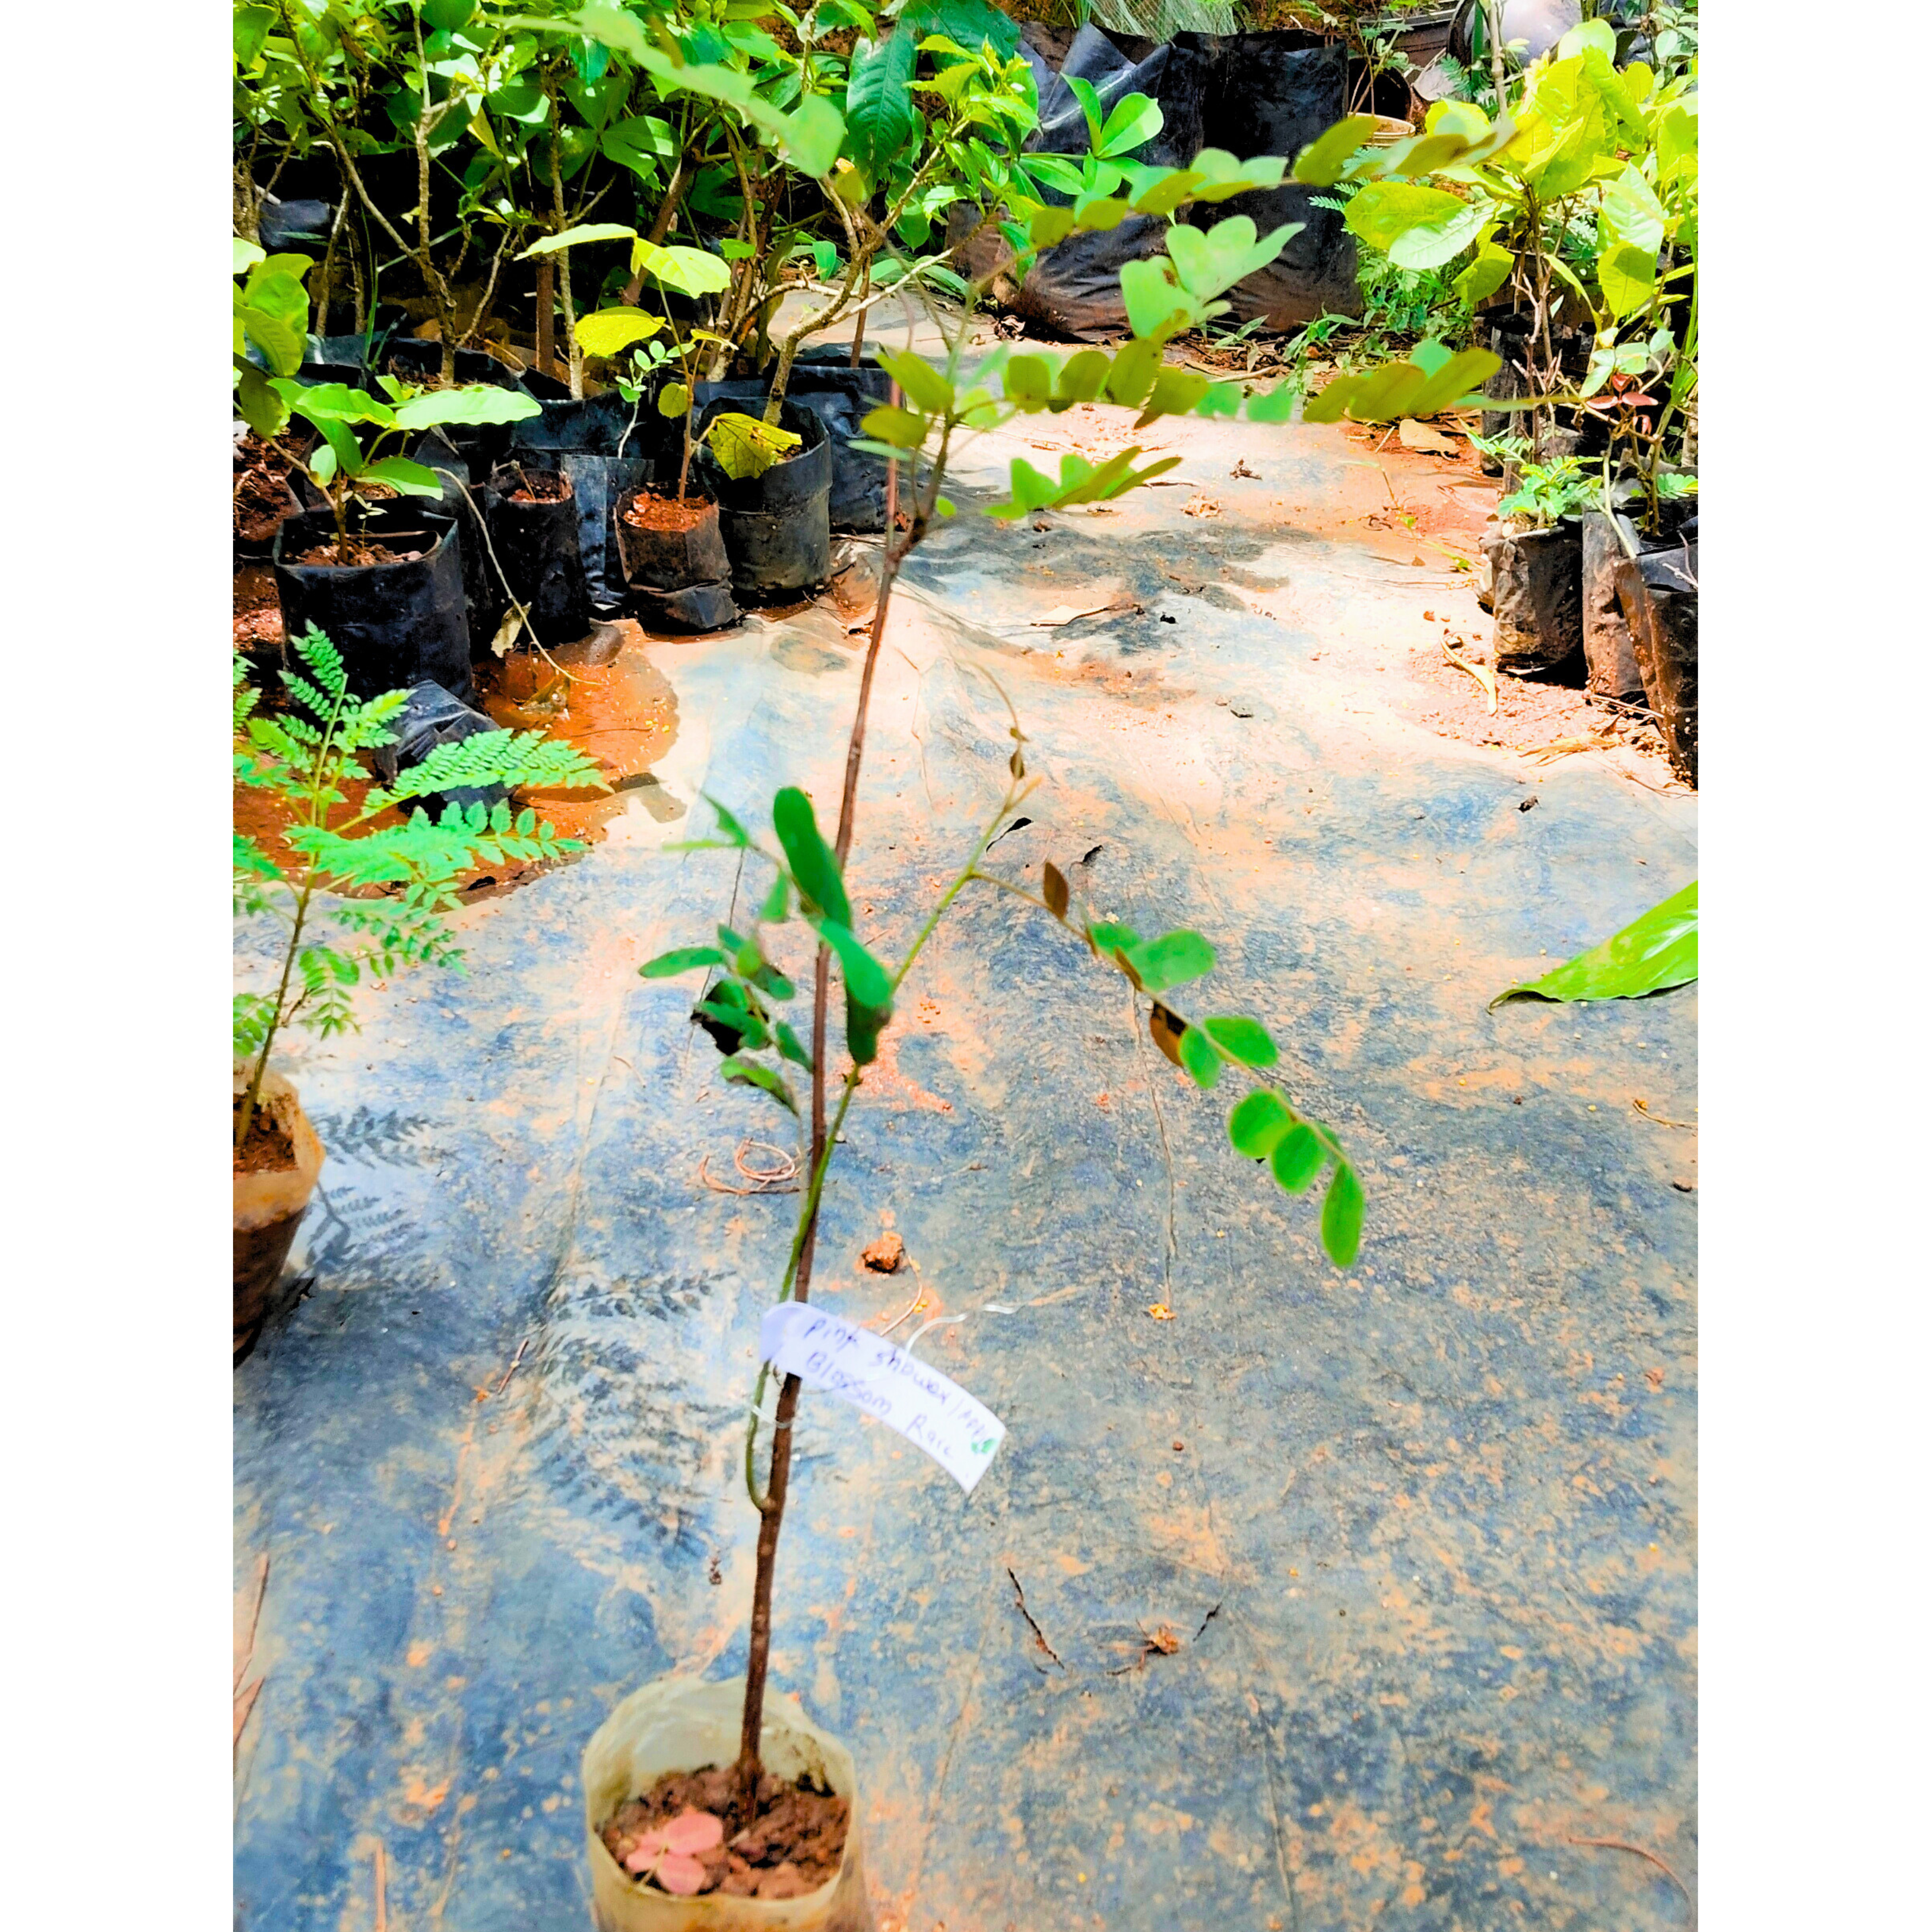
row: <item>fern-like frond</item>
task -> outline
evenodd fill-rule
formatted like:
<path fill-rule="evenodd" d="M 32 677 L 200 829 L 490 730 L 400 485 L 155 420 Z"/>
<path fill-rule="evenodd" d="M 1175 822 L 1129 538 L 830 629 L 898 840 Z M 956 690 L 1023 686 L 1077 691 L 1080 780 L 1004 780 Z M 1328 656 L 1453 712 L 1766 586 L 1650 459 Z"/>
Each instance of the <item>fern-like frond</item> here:
<path fill-rule="evenodd" d="M 293 650 L 331 700 L 339 701 L 346 698 L 347 691 L 346 673 L 340 654 L 325 633 L 311 622 L 292 644 Z"/>
<path fill-rule="evenodd" d="M 422 761 L 399 776 L 389 795 L 398 802 L 446 791 L 499 785 L 540 789 L 608 790 L 608 785 L 596 763 L 575 748 L 533 731 L 479 732 L 464 740 L 436 746 Z"/>
<path fill-rule="evenodd" d="M 232 1051 L 236 1058 L 250 1058 L 260 1052 L 274 1018 L 274 1002 L 261 994 L 244 994 L 234 996 L 232 1004 Z"/>

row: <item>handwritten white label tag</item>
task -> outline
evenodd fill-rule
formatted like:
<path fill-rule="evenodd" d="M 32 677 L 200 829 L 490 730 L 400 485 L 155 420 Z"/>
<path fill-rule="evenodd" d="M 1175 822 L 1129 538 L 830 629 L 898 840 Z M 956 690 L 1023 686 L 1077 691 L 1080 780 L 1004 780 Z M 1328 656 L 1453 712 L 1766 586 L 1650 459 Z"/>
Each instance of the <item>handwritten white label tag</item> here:
<path fill-rule="evenodd" d="M 761 1347 L 765 1358 L 784 1372 L 798 1374 L 808 1384 L 841 1397 L 885 1424 L 942 1465 L 969 1494 L 992 1460 L 1005 1433 L 1004 1425 L 986 1407 L 944 1375 L 885 1339 L 810 1305 L 788 1300 L 768 1310 L 761 1324 Z"/>

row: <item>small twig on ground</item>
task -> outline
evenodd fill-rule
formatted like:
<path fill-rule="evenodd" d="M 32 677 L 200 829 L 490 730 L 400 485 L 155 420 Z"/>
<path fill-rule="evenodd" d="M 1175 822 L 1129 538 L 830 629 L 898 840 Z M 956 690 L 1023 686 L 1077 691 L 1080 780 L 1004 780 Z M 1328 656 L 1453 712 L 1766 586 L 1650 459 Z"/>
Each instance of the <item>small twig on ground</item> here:
<path fill-rule="evenodd" d="M 500 1396 L 507 1387 L 524 1357 L 531 1337 L 526 1334 L 521 1340 L 510 1364 L 491 1394 L 494 1396 Z"/>
<path fill-rule="evenodd" d="M 1221 1611 L 1223 1606 L 1222 1603 L 1217 1602 L 1206 1614 L 1197 1631 L 1195 1641 L 1198 1642 L 1208 1625 Z"/>
<path fill-rule="evenodd" d="M 1040 1625 L 1028 1608 L 1022 1586 L 1014 1571 L 1009 1565 L 1006 1570 L 1015 1591 L 1017 1606 L 1031 1630 L 1041 1650 L 1063 1671 L 1066 1669 L 1064 1662 L 1047 1640 Z"/>
<path fill-rule="evenodd" d="M 1633 1096 L 1631 1102 L 1634 1108 L 1645 1118 L 1661 1125 L 1671 1127 L 1695 1130 L 1699 1124 L 1668 1119 L 1652 1112 L 1643 1099 Z"/>
<path fill-rule="evenodd" d="M 387 1932 L 386 1892 L 386 1858 L 385 1848 L 379 1840 L 374 1850 L 375 1932 Z"/>
<path fill-rule="evenodd" d="M 1683 1880 L 1661 1856 L 1643 1846 L 1618 1839 L 1568 1834 L 1565 1841 L 1572 1845 L 1618 1850 L 1631 1853 L 1652 1864 L 1667 1876 L 1684 1897 L 1690 1909 L 1694 1928 L 1696 1922 L 1696 1901 Z"/>

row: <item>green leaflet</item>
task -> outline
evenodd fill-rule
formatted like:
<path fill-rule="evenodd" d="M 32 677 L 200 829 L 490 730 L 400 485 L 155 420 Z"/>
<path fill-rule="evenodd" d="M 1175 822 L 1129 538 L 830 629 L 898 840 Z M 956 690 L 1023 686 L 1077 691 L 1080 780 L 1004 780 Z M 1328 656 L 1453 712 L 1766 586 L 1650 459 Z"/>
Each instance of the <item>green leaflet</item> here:
<path fill-rule="evenodd" d="M 1270 1157 L 1271 1170 L 1276 1181 L 1287 1192 L 1298 1192 L 1306 1186 L 1324 1164 L 1328 1156 L 1318 1136 L 1306 1123 L 1298 1123 L 1276 1144 Z"/>
<path fill-rule="evenodd" d="M 727 963 L 724 955 L 715 946 L 698 946 L 673 949 L 650 960 L 638 968 L 640 976 L 650 980 L 668 977 L 698 968 L 722 967 Z"/>
<path fill-rule="evenodd" d="M 1267 1088 L 1257 1088 L 1245 1096 L 1231 1112 L 1227 1126 L 1231 1142 L 1238 1152 L 1250 1159 L 1266 1159 L 1296 1123 L 1289 1108 L 1274 1093 Z"/>
<path fill-rule="evenodd" d="M 1322 1243 L 1333 1263 L 1344 1269 L 1353 1264 L 1359 1250 L 1365 1202 L 1360 1184 L 1352 1168 L 1345 1163 L 1338 1165 L 1324 1203 L 1321 1226 Z"/>
<path fill-rule="evenodd" d="M 1509 988 L 1490 1002 L 1491 1010 L 1508 1001 L 1527 998 L 1562 1002 L 1640 997 L 1694 981 L 1698 976 L 1698 884 L 1694 881 L 1601 944 L 1536 980 Z"/>
<path fill-rule="evenodd" d="M 1202 935 L 1190 929 L 1176 929 L 1130 950 L 1126 956 L 1144 991 L 1155 994 L 1200 977 L 1213 970 L 1216 961 L 1213 948 Z"/>
<path fill-rule="evenodd" d="M 1250 1067 L 1267 1067 L 1276 1064 L 1278 1052 L 1266 1028 L 1256 1021 L 1244 1016 L 1208 1016 L 1199 1023 L 1208 1035 L 1229 1057 Z"/>
<path fill-rule="evenodd" d="M 774 827 L 786 856 L 794 880 L 804 900 L 849 932 L 852 911 L 836 858 L 819 832 L 811 801 L 798 787 L 786 787 L 775 795 L 772 812 Z"/>

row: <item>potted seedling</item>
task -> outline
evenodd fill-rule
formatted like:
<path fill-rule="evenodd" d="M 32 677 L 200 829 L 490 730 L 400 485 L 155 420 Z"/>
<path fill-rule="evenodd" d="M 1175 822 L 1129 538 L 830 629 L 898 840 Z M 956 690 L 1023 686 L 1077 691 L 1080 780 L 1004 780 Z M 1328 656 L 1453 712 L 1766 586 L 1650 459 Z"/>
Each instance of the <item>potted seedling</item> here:
<path fill-rule="evenodd" d="M 1030 413 L 1103 402 L 1136 412 L 1139 424 L 1190 411 L 1283 420 L 1296 398 L 1292 391 L 1256 396 L 1162 362 L 1162 343 L 1252 266 L 1257 240 L 1250 226 L 1204 250 L 1192 231 L 1138 290 L 1132 309 L 1151 328 L 1114 352 L 1084 349 L 1064 362 L 995 350 L 968 379 L 962 369 L 971 309 L 951 321 L 944 367 L 910 354 L 880 356 L 903 397 L 868 414 L 864 446 L 888 460 L 891 503 L 907 478 L 904 528 L 892 516 L 832 836 L 802 790 L 787 785 L 771 801 L 767 832 L 714 799 L 717 832 L 682 848 L 728 856 L 747 914 L 641 967 L 647 980 L 702 974 L 694 1017 L 724 1054 L 723 1078 L 760 1092 L 791 1118 L 800 1139 L 800 1204 L 776 1306 L 766 1316 L 744 1457 L 747 1490 L 760 1518 L 746 1672 L 741 1683 L 662 1678 L 620 1703 L 589 1744 L 583 1770 L 595 1919 L 604 1932 L 736 1923 L 712 1904 L 736 1895 L 787 1905 L 786 1925 L 855 1930 L 872 1924 L 859 1875 L 859 1792 L 849 1756 L 795 1712 L 766 1703 L 776 1556 L 789 1491 L 794 1424 L 804 1382 L 833 1383 L 812 1352 L 814 1324 L 845 1354 L 943 1398 L 958 1434 L 939 1448 L 902 1418 L 874 1408 L 970 1486 L 996 1454 L 1003 1426 L 969 1396 L 886 1342 L 809 1307 L 818 1215 L 844 1127 L 912 974 L 943 917 L 973 892 L 996 892 L 1034 906 L 1102 968 L 1120 974 L 1155 1046 L 1202 1089 L 1244 1088 L 1227 1115 L 1231 1143 L 1293 1193 L 1324 1180 L 1321 1238 L 1336 1266 L 1354 1261 L 1364 1205 L 1360 1180 L 1333 1130 L 1297 1108 L 1276 1082 L 1280 1049 L 1266 1027 L 1243 1013 L 1186 1013 L 1181 992 L 1215 968 L 1214 946 L 1191 929 L 1144 934 L 1078 902 L 1060 866 L 1045 864 L 1035 883 L 992 866 L 988 851 L 1035 789 L 1017 716 L 1004 793 L 902 956 L 888 958 L 869 943 L 846 884 L 870 695 L 896 576 L 908 553 L 951 508 L 940 492 L 950 456 L 962 440 Z M 1132 446 L 1097 466 L 1070 454 L 1056 482 L 1016 459 L 1011 499 L 988 513 L 1009 520 L 1109 499 L 1177 465 L 1178 457 L 1144 464 Z M 1284 164 L 1202 155 L 1192 169 L 1154 170 L 1139 189 L 1161 213 L 1278 181 Z M 1120 220 L 1116 206 L 1072 211 L 1033 204 L 1011 224 L 1019 259 L 1038 251 L 1033 220 L 1054 237 Z M 842 1028 L 833 1019 L 834 974 L 842 983 Z"/>
<path fill-rule="evenodd" d="M 279 377 L 271 384 L 293 412 L 314 425 L 322 439 L 304 464 L 309 478 L 328 500 L 328 511 L 290 519 L 278 536 L 274 556 L 286 636 L 319 628 L 335 640 L 352 692 L 361 698 L 429 679 L 460 698 L 470 693 L 470 638 L 456 519 L 440 507 L 445 483 L 435 470 L 392 452 L 404 437 L 441 424 L 512 422 L 538 412 L 533 398 L 488 385 L 420 392 L 386 374 L 377 379 L 382 397 L 339 383 L 308 386 Z"/>
<path fill-rule="evenodd" d="M 238 657 L 234 666 L 235 777 L 269 794 L 283 828 L 278 838 L 234 833 L 235 895 L 238 912 L 275 916 L 284 926 L 266 988 L 238 994 L 234 1000 L 235 1357 L 238 1362 L 256 1339 L 322 1164 L 323 1150 L 292 1085 L 270 1063 L 278 1037 L 292 1025 L 326 1039 L 353 1028 L 352 992 L 366 976 L 386 980 L 408 964 L 461 967 L 463 954 L 449 925 L 461 872 L 477 863 L 524 864 L 553 860 L 582 848 L 525 810 L 449 802 L 434 823 L 420 802 L 441 794 L 493 788 L 603 788 L 596 766 L 575 749 L 532 733 L 485 731 L 436 748 L 388 783 L 371 782 L 370 758 L 390 744 L 410 694 L 398 689 L 364 700 L 352 692 L 343 658 L 327 635 L 312 628 L 291 640 L 298 668 L 284 670 L 287 705 L 280 716 L 266 712 Z"/>
<path fill-rule="evenodd" d="M 1579 458 L 1564 456 L 1545 463 L 1525 459 L 1517 470 L 1517 488 L 1498 503 L 1498 526 L 1482 538 L 1494 618 L 1492 662 L 1496 668 L 1520 674 L 1553 669 L 1572 657 L 1582 645 L 1580 513 L 1592 500 L 1595 487 Z"/>

